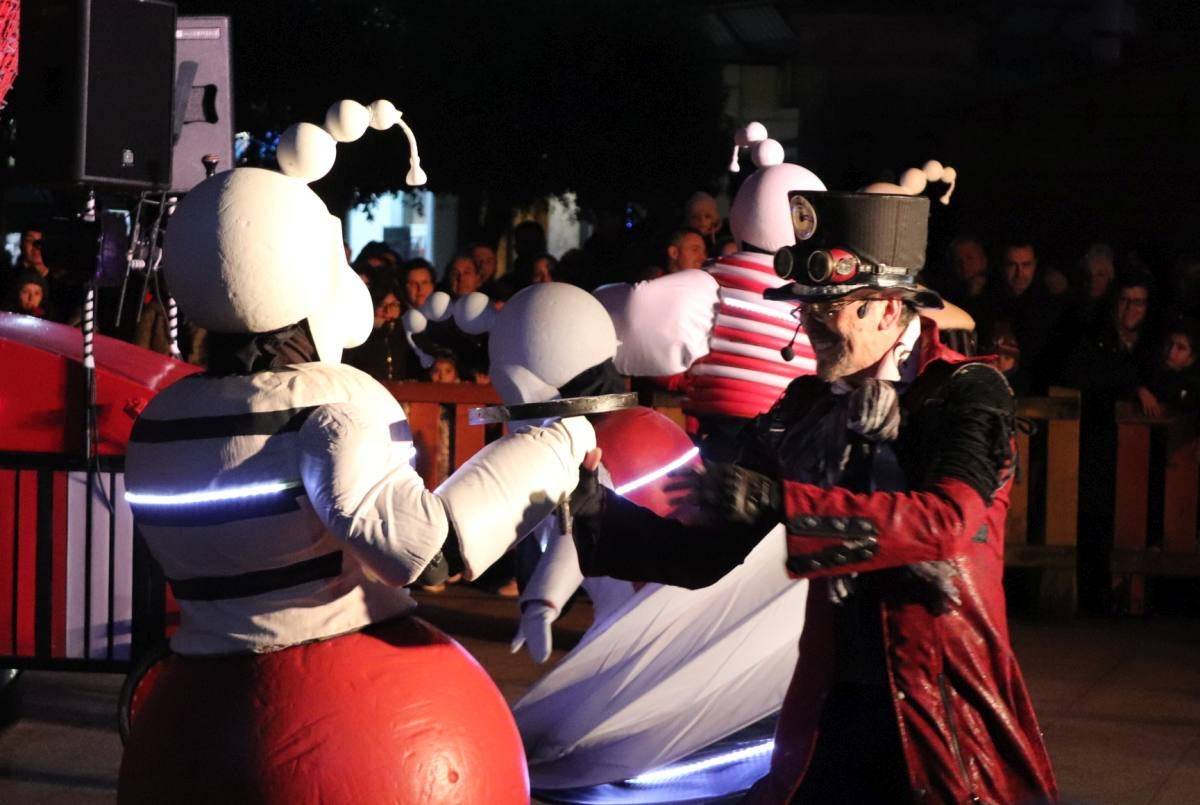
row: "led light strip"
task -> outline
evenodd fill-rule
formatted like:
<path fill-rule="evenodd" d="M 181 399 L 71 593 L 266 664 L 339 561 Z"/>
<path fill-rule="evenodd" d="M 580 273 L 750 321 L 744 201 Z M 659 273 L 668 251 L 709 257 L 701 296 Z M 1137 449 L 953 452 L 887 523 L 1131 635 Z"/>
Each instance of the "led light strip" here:
<path fill-rule="evenodd" d="M 692 774 L 768 755 L 773 751 L 774 739 L 766 739 L 745 747 L 690 763 L 679 765 L 671 765 L 645 773 L 629 779 L 624 783 L 632 785 L 650 786 L 673 782 Z"/>
<path fill-rule="evenodd" d="M 698 447 L 693 447 L 674 461 L 641 477 L 622 485 L 614 490 L 617 494 L 625 495 L 642 487 L 658 479 L 683 466 L 700 453 Z"/>
<path fill-rule="evenodd" d="M 745 310 L 770 317 L 782 321 L 789 322 L 793 328 L 796 322 L 794 318 L 787 313 L 762 305 L 735 298 L 731 295 L 721 294 L 720 302 L 732 308 Z"/>
<path fill-rule="evenodd" d="M 261 483 L 216 490 L 171 494 L 142 493 L 131 491 L 126 491 L 125 498 L 130 504 L 149 506 L 173 506 L 232 501 L 275 494 L 303 486 L 300 480 Z M 418 452 L 413 442 L 398 442 L 402 446 L 401 455 L 411 466 L 415 461 Z"/>
<path fill-rule="evenodd" d="M 300 487 L 303 482 L 297 480 L 262 483 L 222 489 L 174 494 L 139 493 L 127 490 L 125 497 L 129 504 L 151 506 L 176 506 L 229 501 L 271 495 Z"/>

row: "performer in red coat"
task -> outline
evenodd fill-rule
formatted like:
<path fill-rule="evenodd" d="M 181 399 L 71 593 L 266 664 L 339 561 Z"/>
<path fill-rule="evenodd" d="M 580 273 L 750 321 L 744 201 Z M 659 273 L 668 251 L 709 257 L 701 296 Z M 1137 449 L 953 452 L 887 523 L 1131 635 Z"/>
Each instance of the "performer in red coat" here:
<path fill-rule="evenodd" d="M 939 345 L 935 325 L 916 316 L 916 309 L 941 303 L 913 281 L 924 260 L 928 201 L 918 196 L 803 192 L 790 194 L 796 220 L 808 222 L 805 236 L 776 255 L 777 270 L 804 278 L 766 295 L 796 302 L 817 359 L 817 376 L 797 379 L 771 411 L 756 420 L 737 464 L 709 465 L 698 486 L 711 527 L 688 526 L 659 518 L 603 491 L 587 476 L 571 498 L 580 558 L 585 572 L 699 587 L 712 583 L 733 567 L 778 522 L 785 524 L 789 573 L 812 581 L 798 667 L 781 714 L 770 773 L 750 792 L 750 802 L 1019 802 L 1052 800 L 1058 795 L 1049 761 L 1008 636 L 1002 582 L 1005 520 L 1012 477 L 1014 412 L 1011 390 L 988 362 L 967 360 Z"/>

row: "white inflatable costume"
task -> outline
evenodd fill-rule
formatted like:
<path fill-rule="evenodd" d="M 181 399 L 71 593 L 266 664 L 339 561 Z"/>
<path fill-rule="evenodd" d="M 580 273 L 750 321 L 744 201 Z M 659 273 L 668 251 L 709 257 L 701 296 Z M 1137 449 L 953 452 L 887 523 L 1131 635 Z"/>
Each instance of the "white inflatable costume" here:
<path fill-rule="evenodd" d="M 241 371 L 188 376 L 151 401 L 135 426 L 127 457 L 128 496 L 140 531 L 169 579 L 182 613 L 169 658 L 132 727 L 118 787 L 121 802 L 526 802 L 528 791 L 521 749 L 507 707 L 484 672 L 451 640 L 406 614 L 415 606 L 405 589 L 454 535 L 469 578 L 483 570 L 546 516 L 577 481 L 579 463 L 595 442 L 591 425 L 578 417 L 506 437 L 486 447 L 436 490 L 426 490 L 411 465 L 412 444 L 400 404 L 370 376 L 338 363 L 342 349 L 360 343 L 370 331 L 372 312 L 367 290 L 343 258 L 340 224 L 306 185 L 330 169 L 338 142 L 356 140 L 368 128 L 402 127 L 412 144 L 410 183 L 424 182 L 411 132 L 392 103 L 342 101 L 330 109 L 324 127 L 303 123 L 286 131 L 279 144 L 280 173 L 244 167 L 209 178 L 184 198 L 171 221 L 166 244 L 167 277 L 185 315 L 221 338 L 269 352 L 307 351 L 307 362 L 269 361 Z"/>
<path fill-rule="evenodd" d="M 551 652 L 551 623 L 581 582 L 594 602 L 595 620 L 578 646 L 513 708 L 527 751 L 533 788 L 559 789 L 621 780 L 684 756 L 778 710 L 795 664 L 805 602 L 805 584 L 789 580 L 783 570 L 784 540 L 765 540 L 743 566 L 709 589 L 693 591 L 653 584 L 640 587 L 614 579 L 583 579 L 572 540 L 561 536 L 553 517 L 539 529 L 547 550 L 522 596 L 522 623 L 514 647 L 525 644 L 535 661 L 544 661 Z M 593 297 L 572 286 L 553 283 L 525 288 L 497 311 L 479 294 L 452 302 L 444 295 L 432 295 L 422 311 L 406 313 L 405 326 L 411 332 L 422 332 L 428 320 L 453 319 L 464 332 L 489 332 L 490 375 L 504 401 L 511 405 L 575 395 L 573 384 L 634 345 L 618 343 L 605 310 Z M 673 501 L 660 493 L 667 469 L 696 463 L 696 452 L 680 428 L 649 409 L 631 409 L 595 418 L 598 443 L 604 448 L 602 473 L 614 489 L 667 516 L 689 517 L 687 510 L 669 511 Z M 713 293 L 707 317 L 711 325 L 717 297 Z"/>

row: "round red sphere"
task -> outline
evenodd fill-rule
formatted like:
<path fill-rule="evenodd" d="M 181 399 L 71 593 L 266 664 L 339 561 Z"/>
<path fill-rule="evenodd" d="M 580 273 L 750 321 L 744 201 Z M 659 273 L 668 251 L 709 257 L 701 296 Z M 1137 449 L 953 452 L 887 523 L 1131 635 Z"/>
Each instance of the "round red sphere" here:
<path fill-rule="evenodd" d="M 119 803 L 346 803 L 443 803 L 517 805 L 529 802 L 528 776 L 521 740 L 507 704 L 484 669 L 458 643 L 420 619 L 404 617 L 351 634 L 268 653 L 206 658 L 171 656 L 164 660 L 134 715 L 120 770 L 118 793 Z"/>
<path fill-rule="evenodd" d="M 667 470 L 677 471 L 702 466 L 698 450 L 681 427 L 663 414 L 645 406 L 608 413 L 593 419 L 598 447 L 602 450 L 601 460 L 611 476 L 614 489 L 632 501 L 662 516 L 687 520 L 692 513 L 679 492 L 670 488 L 679 484 Z"/>

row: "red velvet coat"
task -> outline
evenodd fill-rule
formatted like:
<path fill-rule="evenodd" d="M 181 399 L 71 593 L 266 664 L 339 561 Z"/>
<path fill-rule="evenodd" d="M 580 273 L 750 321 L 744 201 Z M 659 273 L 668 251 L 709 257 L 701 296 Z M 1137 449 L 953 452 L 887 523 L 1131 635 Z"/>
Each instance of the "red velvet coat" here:
<path fill-rule="evenodd" d="M 1004 531 L 1011 475 L 988 504 L 972 485 L 951 477 L 930 477 L 907 492 L 854 493 L 837 487 L 831 489 L 783 480 L 790 570 L 812 580 L 798 666 L 783 706 L 770 773 L 751 792 L 749 803 L 786 803 L 793 796 L 812 756 L 822 706 L 832 680 L 833 662 L 832 606 L 823 577 L 888 569 L 931 560 L 953 560 L 960 574 L 953 579 L 962 601 L 941 614 L 921 603 L 880 603 L 888 678 L 914 801 L 945 803 L 987 802 L 1015 803 L 1056 799 L 1057 789 L 1035 715 L 1009 642 L 1003 590 Z M 956 365 L 965 359 L 939 345 L 934 328 L 927 325 L 921 336 L 922 374 L 938 361 Z"/>

